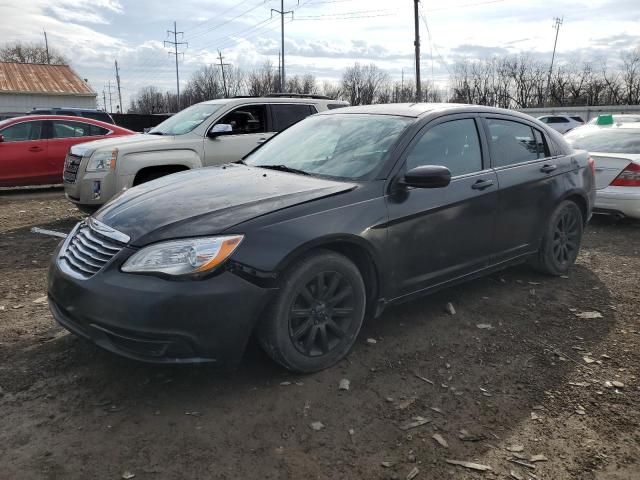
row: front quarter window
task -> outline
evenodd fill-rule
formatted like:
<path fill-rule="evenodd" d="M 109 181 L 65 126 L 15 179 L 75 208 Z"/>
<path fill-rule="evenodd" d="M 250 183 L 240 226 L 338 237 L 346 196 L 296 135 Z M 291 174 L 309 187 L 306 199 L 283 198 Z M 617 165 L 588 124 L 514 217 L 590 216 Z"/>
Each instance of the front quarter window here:
<path fill-rule="evenodd" d="M 222 104 L 208 104 L 205 103 L 192 106 L 179 112 L 150 130 L 147 134 L 160 135 L 180 135 L 188 133 L 192 131 L 206 120 L 222 106 Z"/>

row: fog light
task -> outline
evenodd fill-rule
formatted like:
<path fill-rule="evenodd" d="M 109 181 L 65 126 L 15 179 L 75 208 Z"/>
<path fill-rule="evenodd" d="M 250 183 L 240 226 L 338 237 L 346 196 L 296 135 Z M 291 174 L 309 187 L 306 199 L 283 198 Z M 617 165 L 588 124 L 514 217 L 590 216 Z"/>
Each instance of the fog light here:
<path fill-rule="evenodd" d="M 92 200 L 96 200 L 100 199 L 101 193 L 101 182 L 98 180 L 92 182 Z"/>

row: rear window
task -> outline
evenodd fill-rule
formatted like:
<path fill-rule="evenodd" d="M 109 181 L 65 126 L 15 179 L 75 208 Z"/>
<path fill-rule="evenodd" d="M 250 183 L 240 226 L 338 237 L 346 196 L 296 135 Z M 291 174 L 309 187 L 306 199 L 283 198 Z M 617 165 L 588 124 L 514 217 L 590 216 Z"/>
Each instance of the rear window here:
<path fill-rule="evenodd" d="M 591 152 L 640 154 L 640 129 L 626 130 L 611 128 L 599 128 L 595 130 L 590 128 L 582 132 L 580 128 L 567 134 L 565 138 L 573 148 L 586 150 Z"/>
<path fill-rule="evenodd" d="M 584 123 L 584 120 L 579 116 L 571 116 L 570 118 L 581 123 Z"/>
<path fill-rule="evenodd" d="M 569 123 L 569 121 L 567 118 L 563 117 L 548 117 L 547 121 L 544 123 L 552 124 L 565 123 Z"/>

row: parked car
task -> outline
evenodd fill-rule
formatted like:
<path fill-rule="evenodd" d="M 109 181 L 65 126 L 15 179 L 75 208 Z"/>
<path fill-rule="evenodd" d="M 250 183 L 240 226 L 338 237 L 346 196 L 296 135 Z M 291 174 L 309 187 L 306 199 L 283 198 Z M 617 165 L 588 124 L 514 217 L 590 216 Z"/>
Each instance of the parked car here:
<path fill-rule="evenodd" d="M 588 150 L 595 162 L 596 180 L 596 190 L 595 213 L 609 214 L 620 218 L 625 217 L 640 219 L 640 122 L 624 122 L 604 127 L 600 126 L 588 125 L 577 129 L 567 134 L 564 138 L 576 148 Z"/>
<path fill-rule="evenodd" d="M 34 115 L 52 115 L 73 116 L 77 116 L 96 120 L 111 124 L 116 124 L 110 114 L 102 110 L 95 109 L 75 108 L 64 108 L 58 107 L 50 108 L 38 107 L 33 109 L 27 114 Z"/>
<path fill-rule="evenodd" d="M 84 118 L 61 116 L 24 116 L 0 121 L 0 187 L 62 183 L 65 158 L 71 146 L 81 143 L 107 137 L 119 137 L 133 134 L 134 132 L 106 123 Z"/>
<path fill-rule="evenodd" d="M 267 97 L 245 97 L 208 101 L 190 107 L 176 114 L 146 133 L 127 138 L 103 140 L 71 148 L 71 170 L 65 178 L 65 192 L 68 199 L 82 209 L 92 211 L 106 202 L 121 190 L 179 171 L 237 161 L 274 135 L 307 116 L 336 107 L 343 107 L 349 104 L 319 96 L 271 96 Z"/>
<path fill-rule="evenodd" d="M 621 123 L 635 123 L 640 122 L 640 115 L 636 114 L 603 114 L 591 119 L 588 123 L 588 125 L 611 125 Z"/>
<path fill-rule="evenodd" d="M 222 364 L 238 361 L 250 336 L 254 332 L 268 355 L 292 371 L 311 372 L 326 368 L 345 356 L 354 343 L 366 314 L 379 315 L 385 307 L 527 260 L 550 275 L 565 275 L 576 258 L 595 195 L 593 167 L 586 152 L 574 151 L 559 134 L 524 114 L 502 109 L 450 104 L 403 104 L 356 107 L 322 112 L 287 129 L 239 163 L 179 173 L 126 190 L 85 221 L 78 224 L 54 254 L 50 268 L 48 292 L 51 311 L 60 324 L 108 350 L 135 359 L 168 364 L 213 361 Z"/>
<path fill-rule="evenodd" d="M 551 128 L 561 133 L 565 133 L 577 127 L 581 126 L 585 123 L 583 119 L 579 116 L 559 115 L 548 115 L 539 117 L 537 119 Z"/>

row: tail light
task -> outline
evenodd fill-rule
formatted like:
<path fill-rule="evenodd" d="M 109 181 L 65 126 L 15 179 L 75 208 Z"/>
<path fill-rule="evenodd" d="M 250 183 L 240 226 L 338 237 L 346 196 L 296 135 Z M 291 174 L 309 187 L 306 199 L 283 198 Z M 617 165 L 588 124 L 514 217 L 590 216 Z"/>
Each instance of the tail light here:
<path fill-rule="evenodd" d="M 588 163 L 589 168 L 594 176 L 595 176 L 595 162 L 593 158 L 589 156 Z"/>
<path fill-rule="evenodd" d="M 610 185 L 613 186 L 625 186 L 640 187 L 640 165 L 633 163 L 629 163 L 625 169 L 618 175 Z"/>

